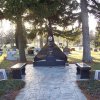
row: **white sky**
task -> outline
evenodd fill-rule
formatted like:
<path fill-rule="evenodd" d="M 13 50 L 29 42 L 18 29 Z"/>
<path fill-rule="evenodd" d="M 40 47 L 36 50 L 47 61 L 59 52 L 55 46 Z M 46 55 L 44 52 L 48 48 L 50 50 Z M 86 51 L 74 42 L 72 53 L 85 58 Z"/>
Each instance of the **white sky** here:
<path fill-rule="evenodd" d="M 89 30 L 92 31 L 90 30 L 95 31 L 96 25 L 97 25 L 97 21 L 93 15 L 89 15 Z"/>
<path fill-rule="evenodd" d="M 0 22 L 0 32 L 2 32 L 6 33 L 11 30 L 14 30 L 15 29 L 14 24 L 12 24 L 9 20 L 5 20 L 5 19 L 1 21 Z"/>
<path fill-rule="evenodd" d="M 90 31 L 93 30 L 91 31 L 95 32 L 95 30 L 97 22 L 94 16 L 92 15 L 93 14 L 89 15 L 89 29 Z M 79 4 L 80 2 L 80 0 L 76 0 L 78 1 Z M 96 0 L 98 1 L 100 0 Z"/>

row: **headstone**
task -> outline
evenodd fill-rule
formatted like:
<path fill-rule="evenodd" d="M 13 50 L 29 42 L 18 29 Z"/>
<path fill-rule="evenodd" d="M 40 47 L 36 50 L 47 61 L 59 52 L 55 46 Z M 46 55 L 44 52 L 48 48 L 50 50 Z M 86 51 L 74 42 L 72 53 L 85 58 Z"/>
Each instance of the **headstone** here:
<path fill-rule="evenodd" d="M 75 48 L 71 48 L 71 51 L 75 51 Z"/>
<path fill-rule="evenodd" d="M 66 55 L 70 54 L 70 48 L 66 47 L 63 49 L 64 54 Z"/>
<path fill-rule="evenodd" d="M 100 52 L 100 47 L 99 50 Z"/>
<path fill-rule="evenodd" d="M 0 49 L 0 55 L 4 54 L 3 53 L 2 49 Z"/>
<path fill-rule="evenodd" d="M 16 52 L 17 51 L 8 51 L 7 54 L 7 58 L 5 59 L 10 60 L 17 60 L 16 56 L 15 58 Z"/>
<path fill-rule="evenodd" d="M 96 48 L 95 47 L 94 52 L 98 52 L 98 49 Z"/>
<path fill-rule="evenodd" d="M 7 77 L 5 69 L 0 69 L 0 81 L 3 80 L 7 80 Z"/>
<path fill-rule="evenodd" d="M 79 46 L 79 50 L 83 50 L 83 47 L 81 46 Z"/>
<path fill-rule="evenodd" d="M 97 80 L 100 80 L 100 70 L 96 70 L 95 73 L 95 77 L 93 77 Z"/>

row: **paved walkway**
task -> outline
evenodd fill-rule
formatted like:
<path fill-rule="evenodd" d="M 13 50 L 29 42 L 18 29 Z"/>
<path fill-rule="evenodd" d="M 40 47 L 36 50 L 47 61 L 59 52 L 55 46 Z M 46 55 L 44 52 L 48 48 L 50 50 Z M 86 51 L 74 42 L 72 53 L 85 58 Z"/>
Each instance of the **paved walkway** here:
<path fill-rule="evenodd" d="M 65 67 L 54 67 L 50 68 L 46 67 L 33 67 L 33 65 L 31 64 L 26 66 L 26 73 L 27 73 L 25 77 L 25 81 L 26 83 L 25 88 L 22 89 L 19 94 L 16 98 L 16 100 L 87 100 L 85 96 L 81 93 L 81 91 L 78 87 L 75 81 L 76 81 L 77 77 L 76 76 L 76 66 L 73 64 L 70 65 Z"/>

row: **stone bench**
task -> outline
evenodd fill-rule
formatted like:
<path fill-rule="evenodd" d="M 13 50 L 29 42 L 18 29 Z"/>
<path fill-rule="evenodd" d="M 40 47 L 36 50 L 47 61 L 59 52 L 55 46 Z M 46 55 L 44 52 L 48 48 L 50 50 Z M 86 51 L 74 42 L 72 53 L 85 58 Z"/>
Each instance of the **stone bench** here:
<path fill-rule="evenodd" d="M 77 75 L 80 75 L 81 80 L 82 79 L 86 79 L 90 78 L 90 74 L 91 66 L 90 66 L 85 63 L 76 63 L 77 69 Z"/>
<path fill-rule="evenodd" d="M 11 68 L 12 75 L 14 79 L 22 79 L 22 75 L 25 75 L 25 67 L 26 63 L 18 63 L 13 66 Z"/>

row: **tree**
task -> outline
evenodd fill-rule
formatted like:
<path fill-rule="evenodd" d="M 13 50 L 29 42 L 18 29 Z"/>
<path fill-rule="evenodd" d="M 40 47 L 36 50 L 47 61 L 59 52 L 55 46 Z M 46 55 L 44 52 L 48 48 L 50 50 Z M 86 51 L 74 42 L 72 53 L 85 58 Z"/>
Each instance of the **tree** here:
<path fill-rule="evenodd" d="M 24 51 L 25 47 L 25 41 L 23 28 L 22 19 L 23 21 L 22 16 L 23 18 L 22 14 L 23 15 L 25 10 L 26 10 L 25 0 L 17 0 L 19 1 L 11 0 L 4 0 L 4 2 L 2 2 L 2 7 L 3 5 L 2 10 L 5 18 L 10 20 L 16 23 L 16 32 L 15 39 L 17 40 L 18 44 L 19 53 L 20 59 L 21 62 L 25 62 L 26 60 L 25 53 L 25 49 Z"/>
<path fill-rule="evenodd" d="M 0 8 L 0 20 L 4 19 L 4 16 L 2 10 Z M 0 0 L 0 7 L 2 7 L 2 5 L 4 1 L 5 0 Z"/>
<path fill-rule="evenodd" d="M 43 36 L 45 33 L 45 29 L 41 27 L 37 28 L 33 28 L 29 33 L 28 35 L 27 33 L 27 38 L 32 40 L 36 38 L 36 36 L 40 36 L 39 41 L 40 39 L 40 48 L 44 47 L 43 46 Z"/>
<path fill-rule="evenodd" d="M 0 13 L 0 19 L 1 21 L 4 17 L 3 13 L 2 12 L 1 10 Z"/>
<path fill-rule="evenodd" d="M 10 44 L 12 48 L 13 46 L 14 48 L 15 38 L 13 30 L 8 31 L 10 32 L 4 33 L 3 32 L 4 37 L 3 38 L 5 42 L 3 43 L 6 44 Z"/>
<path fill-rule="evenodd" d="M 77 4 L 76 0 L 37 0 L 39 1 L 35 0 L 34 1 L 32 0 L 31 4 L 28 4 L 30 12 L 32 13 L 31 16 L 33 13 L 33 22 L 36 27 L 37 28 L 42 26 L 43 27 L 44 27 L 47 32 L 48 36 L 47 37 L 47 42 L 46 44 L 39 53 L 35 56 L 34 61 L 43 60 L 43 59 L 47 59 L 52 56 L 55 60 L 58 59 L 62 59 L 65 63 L 67 60 L 66 55 L 60 50 L 54 42 L 54 37 L 53 39 L 54 31 L 57 30 L 57 26 L 63 27 L 66 26 L 66 28 L 69 24 L 70 25 L 74 22 L 75 22 L 78 17 L 78 14 L 74 13 L 74 10 L 77 9 L 78 3 Z M 47 58 L 46 56 L 47 54 Z M 32 16 L 31 17 L 32 19 Z"/>
<path fill-rule="evenodd" d="M 100 22 L 99 21 L 96 28 L 96 32 L 95 41 L 95 47 L 100 47 Z"/>
<path fill-rule="evenodd" d="M 74 42 L 72 41 L 77 42 L 75 41 L 79 40 L 79 37 L 82 32 L 81 31 L 77 26 L 76 28 L 72 28 L 71 30 L 66 29 L 62 31 L 56 30 L 56 33 L 55 31 L 54 35 L 59 36 L 60 36 L 66 39 L 67 46 L 68 48 L 69 42 Z"/>
<path fill-rule="evenodd" d="M 47 0 L 48 1 L 44 0 L 40 0 L 36 2 L 33 2 L 35 3 L 31 2 L 32 3 L 30 4 L 28 5 L 30 5 L 29 8 L 31 10 L 29 14 L 26 19 L 29 20 L 33 20 L 33 25 L 36 26 L 35 29 L 32 30 L 33 33 L 34 31 L 33 36 L 33 37 L 37 35 L 34 34 L 42 34 L 47 33 L 49 37 L 50 36 L 56 35 L 58 34 L 54 34 L 58 32 L 58 33 L 60 36 L 59 31 L 61 31 L 57 29 L 58 26 L 62 27 L 66 27 L 66 28 L 77 20 L 79 16 L 79 13 L 73 13 L 75 9 L 76 10 L 78 6 L 78 2 L 77 4 L 76 0 L 57 0 L 53 1 Z M 64 33 L 66 34 L 65 37 L 71 40 L 72 39 L 71 36 L 74 38 L 71 34 L 68 35 L 71 35 L 70 38 L 66 36 L 68 36 L 66 32 Z M 31 36 L 32 39 L 32 34 L 28 35 Z M 31 4 L 33 3 L 34 4 L 32 6 Z"/>
<path fill-rule="evenodd" d="M 77 4 L 76 0 L 53 0 L 55 1 L 47 0 L 48 1 L 44 0 L 40 0 L 36 1 L 32 1 L 30 5 L 28 1 L 28 3 L 30 11 L 29 16 L 26 18 L 34 20 L 33 21 L 33 25 L 35 25 L 37 29 L 42 26 L 42 28 L 45 28 L 45 30 L 49 35 L 53 35 L 54 32 L 57 28 L 57 26 L 64 27 L 68 27 L 66 26 L 70 25 L 76 21 L 77 18 L 78 20 L 78 13 L 73 13 L 74 10 L 77 9 L 78 3 Z"/>
<path fill-rule="evenodd" d="M 90 13 L 94 14 L 96 17 L 97 18 L 100 20 L 100 1 L 98 0 L 88 0 L 88 3 L 89 9 L 88 9 Z M 90 4 L 90 2 L 91 2 L 91 3 Z"/>
<path fill-rule="evenodd" d="M 90 50 L 90 43 L 89 32 L 88 19 L 88 13 L 87 4 L 87 0 L 81 0 L 81 13 L 82 25 L 83 39 L 83 62 L 91 62 L 92 60 Z"/>
<path fill-rule="evenodd" d="M 94 46 L 95 35 L 93 31 L 91 29 L 89 36 L 90 34 L 90 45 L 93 46 Z"/>

